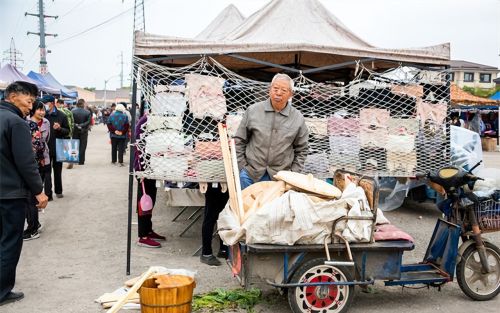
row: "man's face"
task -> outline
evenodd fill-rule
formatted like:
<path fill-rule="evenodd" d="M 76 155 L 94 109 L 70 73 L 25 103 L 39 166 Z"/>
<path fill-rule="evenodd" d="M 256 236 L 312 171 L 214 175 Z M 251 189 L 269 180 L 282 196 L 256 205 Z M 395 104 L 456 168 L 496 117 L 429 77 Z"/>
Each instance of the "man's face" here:
<path fill-rule="evenodd" d="M 287 80 L 283 79 L 276 79 L 271 86 L 269 93 L 270 98 L 272 103 L 275 108 L 280 110 L 284 108 L 289 100 L 293 94 L 290 88 L 290 84 Z"/>
<path fill-rule="evenodd" d="M 34 96 L 21 93 L 14 93 L 10 95 L 8 100 L 21 110 L 24 116 L 27 116 L 32 108 L 33 103 L 35 102 L 35 98 Z"/>

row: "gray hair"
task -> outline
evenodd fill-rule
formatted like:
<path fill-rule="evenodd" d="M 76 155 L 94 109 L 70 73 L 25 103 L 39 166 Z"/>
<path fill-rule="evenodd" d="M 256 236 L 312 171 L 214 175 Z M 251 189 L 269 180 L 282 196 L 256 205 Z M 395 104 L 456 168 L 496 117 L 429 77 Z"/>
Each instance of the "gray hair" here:
<path fill-rule="evenodd" d="M 276 80 L 287 80 L 289 83 L 290 91 L 293 92 L 294 85 L 294 81 L 291 78 L 291 77 L 286 74 L 281 73 L 277 73 L 273 78 L 271 82 L 271 86 Z"/>

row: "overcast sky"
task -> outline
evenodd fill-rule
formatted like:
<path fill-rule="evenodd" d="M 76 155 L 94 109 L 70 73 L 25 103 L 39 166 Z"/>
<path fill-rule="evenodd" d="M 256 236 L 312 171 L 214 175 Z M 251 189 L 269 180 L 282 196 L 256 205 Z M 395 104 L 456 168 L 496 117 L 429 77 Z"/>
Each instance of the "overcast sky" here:
<path fill-rule="evenodd" d="M 500 0 L 319 0 L 350 29 L 370 44 L 384 48 L 405 48 L 434 45 L 447 42 L 451 42 L 451 58 L 500 67 Z M 46 19 L 46 33 L 58 33 L 58 38 L 47 37 L 46 44 L 51 53 L 47 57 L 49 70 L 62 84 L 103 89 L 105 80 L 109 79 L 108 88 L 119 87 L 120 79 L 114 76 L 120 74 L 120 55 L 123 51 L 125 84 L 129 84 L 130 65 L 132 49 L 133 10 L 134 0 L 45 0 L 45 15 L 59 15 L 58 20 Z M 194 37 L 200 32 L 228 5 L 232 3 L 247 17 L 271 0 L 145 0 L 146 14 L 146 31 L 150 33 L 184 37 Z M 38 13 L 38 0 L 0 0 L 0 52 L 3 60 L 3 51 L 10 49 L 11 36 L 24 61 L 23 72 L 28 73 L 31 69 L 39 73 L 39 36 L 26 35 L 27 31 L 38 32 L 38 18 L 23 15 L 27 12 Z M 90 29 L 116 16 L 111 21 Z"/>

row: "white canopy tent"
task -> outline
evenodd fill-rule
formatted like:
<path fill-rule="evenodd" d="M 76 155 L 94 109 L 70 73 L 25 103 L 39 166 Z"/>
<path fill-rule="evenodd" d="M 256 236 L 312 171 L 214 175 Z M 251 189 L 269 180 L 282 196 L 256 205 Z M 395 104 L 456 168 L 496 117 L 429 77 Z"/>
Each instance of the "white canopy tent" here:
<path fill-rule="evenodd" d="M 353 33 L 337 18 L 323 6 L 319 0 L 272 0 L 224 37 L 207 37 L 199 36 L 193 39 L 175 37 L 136 32 L 134 54 L 140 58 L 172 66 L 182 66 L 192 63 L 202 55 L 209 55 L 228 68 L 235 71 L 250 71 L 254 70 L 275 72 L 276 68 L 291 72 L 313 73 L 355 65 L 354 61 L 359 60 L 366 62 L 370 61 L 374 69 L 392 68 L 396 62 L 436 66 L 449 65 L 450 51 L 449 43 L 426 47 L 403 49 L 390 49 L 374 47 Z"/>
<path fill-rule="evenodd" d="M 199 34 L 194 38 L 201 40 L 210 40 L 214 41 L 223 39 L 225 37 L 241 24 L 246 19 L 237 8 L 232 4 L 231 4 L 218 14 L 216 18 Z"/>

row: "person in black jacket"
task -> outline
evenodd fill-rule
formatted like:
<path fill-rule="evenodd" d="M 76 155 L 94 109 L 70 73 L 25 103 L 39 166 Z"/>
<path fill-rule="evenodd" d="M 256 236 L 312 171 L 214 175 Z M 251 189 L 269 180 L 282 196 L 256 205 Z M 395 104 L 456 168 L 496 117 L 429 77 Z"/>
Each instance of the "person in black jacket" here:
<path fill-rule="evenodd" d="M 91 112 L 87 109 L 85 109 L 85 100 L 80 98 L 77 102 L 76 107 L 71 111 L 73 115 L 75 124 L 73 134 L 73 139 L 79 139 L 79 165 L 84 165 L 85 161 L 85 154 L 87 145 L 88 135 L 89 129 L 91 125 Z"/>
<path fill-rule="evenodd" d="M 56 138 L 60 139 L 69 138 L 70 129 L 66 115 L 55 107 L 55 97 L 46 94 L 41 100 L 46 106 L 47 112 L 45 118 L 50 122 L 51 128 L 51 135 L 49 139 L 49 149 L 50 161 L 53 170 L 54 190 L 57 198 L 63 198 L 62 177 L 62 162 L 57 162 L 56 157 Z M 49 183 L 45 183 L 45 191 L 50 201 L 52 198 L 52 185 Z"/>
<path fill-rule="evenodd" d="M 48 197 L 42 192 L 43 188 L 32 146 L 32 138 L 28 124 L 24 118 L 30 111 L 38 91 L 37 86 L 30 83 L 18 81 L 11 84 L 6 88 L 5 95 L 6 101 L 0 102 L 0 305 L 19 300 L 25 296 L 22 292 L 13 292 L 15 281 L 16 269 L 21 253 L 22 248 L 25 213 L 28 208 L 28 199 L 32 193 L 38 202 L 38 208 L 46 208 Z"/>

